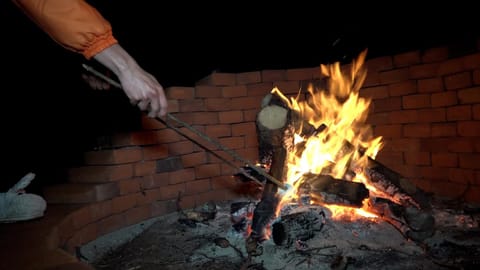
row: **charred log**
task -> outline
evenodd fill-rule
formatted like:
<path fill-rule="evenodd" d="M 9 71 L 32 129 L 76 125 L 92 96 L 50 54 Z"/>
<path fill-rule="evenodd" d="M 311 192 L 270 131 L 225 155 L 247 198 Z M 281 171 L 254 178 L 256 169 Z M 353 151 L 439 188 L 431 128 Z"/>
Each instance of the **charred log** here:
<path fill-rule="evenodd" d="M 289 247 L 297 241 L 306 241 L 314 237 L 316 232 L 321 231 L 325 223 L 325 216 L 324 212 L 312 209 L 303 209 L 302 211 L 290 214 L 280 217 L 280 219 L 272 224 L 272 238 L 275 244 Z"/>
<path fill-rule="evenodd" d="M 368 158 L 368 164 L 363 170 L 373 186 L 379 190 L 384 192 L 396 202 L 408 207 L 409 206 L 414 206 L 418 208 L 427 209 L 431 207 L 427 194 L 408 179 L 396 172 L 390 169 L 374 159 Z"/>
<path fill-rule="evenodd" d="M 321 203 L 348 206 L 361 207 L 363 200 L 369 197 L 369 191 L 363 183 L 353 182 L 334 178 L 329 175 L 325 175 L 305 174 L 302 178 L 302 186 L 306 187 L 309 192 L 311 197 L 316 201 Z"/>

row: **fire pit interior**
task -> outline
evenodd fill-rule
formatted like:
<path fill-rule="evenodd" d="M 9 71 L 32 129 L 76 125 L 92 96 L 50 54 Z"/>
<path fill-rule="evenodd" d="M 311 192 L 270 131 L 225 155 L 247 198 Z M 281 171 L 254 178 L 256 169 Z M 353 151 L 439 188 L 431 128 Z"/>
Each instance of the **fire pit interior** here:
<path fill-rule="evenodd" d="M 375 136 L 367 120 L 372 100 L 359 95 L 367 75 L 364 63 L 366 52 L 362 52 L 350 65 L 342 66 L 338 63 L 321 66 L 322 79 L 307 85 L 295 95 L 286 95 L 277 87 L 264 97 L 256 117 L 259 157 L 257 167 L 245 166 L 231 177 L 250 191 L 241 199 L 217 203 L 211 202 L 189 209 L 177 208 L 177 212 L 166 215 L 133 240 L 103 255 L 87 259 L 98 269 L 386 269 L 475 269 L 479 267 L 480 243 L 480 208 L 461 200 L 446 200 L 425 191 L 408 178 L 376 160 L 384 145 L 382 135 Z M 262 169 L 269 177 L 257 171 Z"/>

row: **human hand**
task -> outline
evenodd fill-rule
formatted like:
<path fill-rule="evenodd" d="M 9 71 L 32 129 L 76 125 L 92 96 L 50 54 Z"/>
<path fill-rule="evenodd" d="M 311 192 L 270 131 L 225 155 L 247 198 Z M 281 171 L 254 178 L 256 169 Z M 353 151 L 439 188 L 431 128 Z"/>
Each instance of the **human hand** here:
<path fill-rule="evenodd" d="M 98 61 L 115 73 L 119 79 L 123 90 L 132 103 L 138 106 L 143 111 L 148 111 L 148 117 L 164 117 L 167 113 L 167 102 L 165 93 L 163 88 L 154 76 L 142 69 L 137 63 L 118 43 L 105 49 L 93 57 Z"/>
<path fill-rule="evenodd" d="M 165 95 L 164 89 L 154 77 L 154 76 L 147 72 L 137 65 L 134 65 L 129 68 L 123 70 L 117 75 L 124 91 L 130 100 L 132 104 L 136 105 L 143 111 L 148 111 L 148 117 L 162 117 L 166 115 L 167 111 L 167 101 Z"/>

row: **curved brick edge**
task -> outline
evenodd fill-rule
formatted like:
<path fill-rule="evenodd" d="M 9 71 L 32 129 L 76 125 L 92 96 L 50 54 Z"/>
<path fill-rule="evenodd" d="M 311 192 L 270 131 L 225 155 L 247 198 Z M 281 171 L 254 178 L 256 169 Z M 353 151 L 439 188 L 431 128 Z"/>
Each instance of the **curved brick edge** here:
<path fill-rule="evenodd" d="M 136 224 L 149 219 L 177 211 L 177 200 L 166 200 L 160 201 L 152 198 L 153 201 L 141 201 L 148 195 L 140 193 L 136 193 L 125 196 L 116 197 L 110 200 L 88 204 L 81 207 L 66 215 L 52 231 L 52 242 L 62 249 L 73 256 L 76 256 L 76 250 L 83 245 L 94 240 L 99 237 L 128 226 Z M 212 200 L 218 202 L 237 198 L 237 194 L 232 193 L 230 190 L 215 190 L 188 196 L 183 196 L 179 204 L 182 209 L 188 209 Z"/>

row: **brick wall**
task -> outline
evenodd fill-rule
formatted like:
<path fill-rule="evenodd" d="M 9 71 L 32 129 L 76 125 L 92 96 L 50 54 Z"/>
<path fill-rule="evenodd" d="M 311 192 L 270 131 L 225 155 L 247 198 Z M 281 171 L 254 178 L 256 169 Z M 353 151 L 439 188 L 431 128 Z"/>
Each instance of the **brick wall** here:
<path fill-rule="evenodd" d="M 367 60 L 368 75 L 360 94 L 373 100 L 369 118 L 376 135 L 383 136 L 386 144 L 378 156 L 379 161 L 407 177 L 427 191 L 452 198 L 460 196 L 469 201 L 480 203 L 480 52 L 450 59 L 447 48 L 434 48 L 424 51 L 414 51 L 391 56 Z M 225 200 L 239 196 L 235 193 L 236 183 L 232 178 L 233 169 L 219 159 L 155 120 L 143 117 L 141 130 L 135 132 L 115 135 L 108 146 L 102 150 L 85 153 L 85 166 L 71 169 L 69 181 L 75 183 L 113 183 L 116 190 L 108 192 L 98 188 L 96 193 L 89 193 L 95 201 L 67 216 L 57 231 L 59 244 L 73 252 L 75 247 L 114 230 L 153 217 L 176 211 L 176 200 L 181 197 L 180 207 L 187 208 L 199 205 L 209 200 Z M 255 117 L 259 110 L 261 99 L 276 85 L 284 94 L 296 94 L 301 85 L 319 79 L 319 67 L 287 70 L 264 70 L 236 74 L 214 73 L 199 81 L 195 87 L 173 87 L 166 89 L 169 100 L 171 113 L 241 154 L 245 158 L 256 161 L 258 148 L 255 130 Z M 181 129 L 190 136 L 197 137 L 186 129 Z M 230 157 L 219 151 L 222 156 L 233 161 Z"/>
<path fill-rule="evenodd" d="M 373 59 L 368 63 L 369 73 L 367 81 L 364 85 L 363 95 L 374 99 L 369 122 L 374 126 L 375 134 L 385 137 L 386 146 L 378 155 L 377 159 L 412 180 L 419 186 L 438 195 L 453 198 L 462 198 L 468 201 L 480 202 L 480 52 L 454 58 L 449 58 L 448 48 L 433 48 L 422 52 L 414 51 L 392 56 Z"/>

